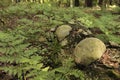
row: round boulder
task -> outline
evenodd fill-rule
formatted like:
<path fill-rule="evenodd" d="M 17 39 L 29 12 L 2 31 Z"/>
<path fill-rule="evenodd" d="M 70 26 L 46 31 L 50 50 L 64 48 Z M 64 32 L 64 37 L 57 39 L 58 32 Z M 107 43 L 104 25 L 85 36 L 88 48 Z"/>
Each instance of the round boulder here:
<path fill-rule="evenodd" d="M 104 43 L 100 40 L 96 38 L 88 38 L 84 39 L 78 43 L 79 44 L 75 47 L 74 54 L 75 61 L 77 64 L 88 65 L 101 57 L 104 52 L 106 51 L 106 47 Z"/>
<path fill-rule="evenodd" d="M 71 30 L 72 30 L 71 26 L 67 25 L 63 25 L 59 26 L 56 30 L 56 32 L 55 32 L 57 36 L 59 41 L 63 40 L 66 36 L 68 36 Z"/>

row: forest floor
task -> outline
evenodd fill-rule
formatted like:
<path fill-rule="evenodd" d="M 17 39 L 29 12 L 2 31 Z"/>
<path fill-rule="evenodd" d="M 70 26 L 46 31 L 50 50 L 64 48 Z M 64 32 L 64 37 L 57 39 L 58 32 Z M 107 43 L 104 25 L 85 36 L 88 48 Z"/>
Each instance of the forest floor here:
<path fill-rule="evenodd" d="M 89 30 L 92 32 L 92 36 L 96 37 L 102 40 L 105 44 L 107 48 L 106 52 L 103 55 L 99 60 L 93 63 L 87 67 L 83 68 L 82 66 L 76 65 L 76 68 L 79 69 L 85 73 L 85 75 L 89 77 L 89 79 L 84 79 L 87 80 L 120 80 L 120 22 L 120 15 L 119 10 L 113 10 L 102 11 L 104 12 L 97 10 L 98 11 L 91 9 L 83 9 L 81 10 L 78 8 L 71 9 L 61 8 L 57 10 L 56 8 L 49 8 L 45 7 L 45 6 L 40 9 L 40 7 L 36 5 L 31 4 L 31 5 L 24 6 L 20 4 L 18 5 L 17 5 L 6 8 L 0 10 L 0 31 L 6 31 L 9 29 L 13 30 L 17 27 L 21 26 L 32 27 L 31 30 L 34 28 L 38 28 L 40 25 L 43 31 L 47 33 L 48 31 L 48 34 L 50 30 L 57 27 L 58 26 L 64 24 L 70 24 L 70 25 L 75 23 L 75 25 L 75 26 L 79 27 L 79 24 L 76 24 L 78 22 L 82 23 L 83 25 L 84 26 L 79 28 L 82 28 L 84 30 L 88 29 Z M 0 73 L 0 80 L 19 80 L 12 77 L 2 70 Z M 89 36 L 85 36 L 81 38 L 83 39 Z M 33 43 L 31 42 L 33 41 L 34 44 L 34 40 L 32 40 L 29 42 Z M 2 63 L 0 63 L 0 66 L 2 66 Z M 48 50 L 48 52 L 52 52 L 50 51 Z M 33 36 L 30 37 L 34 38 Z M 78 80 L 80 79 L 75 79 Z"/>

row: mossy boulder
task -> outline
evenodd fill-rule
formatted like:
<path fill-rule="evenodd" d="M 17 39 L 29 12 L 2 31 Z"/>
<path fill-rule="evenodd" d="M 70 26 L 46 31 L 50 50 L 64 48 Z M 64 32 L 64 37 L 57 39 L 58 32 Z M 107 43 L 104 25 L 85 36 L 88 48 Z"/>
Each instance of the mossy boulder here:
<path fill-rule="evenodd" d="M 106 47 L 104 43 L 100 40 L 96 38 L 88 38 L 84 39 L 78 43 L 79 44 L 75 47 L 74 54 L 75 62 L 79 64 L 86 65 L 88 65 L 93 62 L 100 58 L 105 51 L 106 51 Z"/>
<path fill-rule="evenodd" d="M 71 30 L 72 30 L 71 26 L 67 25 L 63 25 L 59 26 L 56 30 L 56 32 L 55 32 L 57 36 L 59 41 L 63 40 L 65 37 L 69 35 Z"/>

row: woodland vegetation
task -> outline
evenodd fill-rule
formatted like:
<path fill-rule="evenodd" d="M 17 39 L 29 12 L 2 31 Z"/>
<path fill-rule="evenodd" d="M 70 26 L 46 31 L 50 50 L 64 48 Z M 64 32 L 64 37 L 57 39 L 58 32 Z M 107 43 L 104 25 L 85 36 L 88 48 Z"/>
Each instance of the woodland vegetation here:
<path fill-rule="evenodd" d="M 120 0 L 0 0 L 0 80 L 120 80 Z M 76 43 L 83 39 L 87 37 L 91 37 L 91 36 L 97 38 L 101 40 L 105 43 L 107 49 L 100 60 L 101 61 L 96 61 L 91 64 L 87 66 L 80 65 L 76 64 L 73 57 L 72 52 L 75 47 Z M 72 26 L 72 31 L 68 37 L 68 41 L 70 43 L 64 46 L 61 46 L 60 42 L 57 38 L 55 31 L 60 25 L 68 25 Z M 85 33 L 86 34 L 75 34 L 81 29 L 84 31 L 88 30 L 92 32 L 90 35 Z"/>

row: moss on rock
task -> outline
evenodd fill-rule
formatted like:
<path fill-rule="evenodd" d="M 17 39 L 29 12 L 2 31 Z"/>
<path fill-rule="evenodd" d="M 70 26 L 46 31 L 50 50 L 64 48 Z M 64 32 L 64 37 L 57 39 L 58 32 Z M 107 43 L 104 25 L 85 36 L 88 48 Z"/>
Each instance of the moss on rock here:
<path fill-rule="evenodd" d="M 56 31 L 56 34 L 60 42 L 62 40 L 67 36 L 68 36 L 71 30 L 72 30 L 71 26 L 67 25 L 62 25 L 58 27 Z"/>
<path fill-rule="evenodd" d="M 85 65 L 87 65 L 91 63 L 92 62 L 93 62 L 101 57 L 104 52 L 106 51 L 106 47 L 104 43 L 100 40 L 96 38 L 87 38 L 79 42 L 77 46 L 75 47 L 74 54 L 75 58 L 75 62 L 79 64 L 79 63 Z"/>

